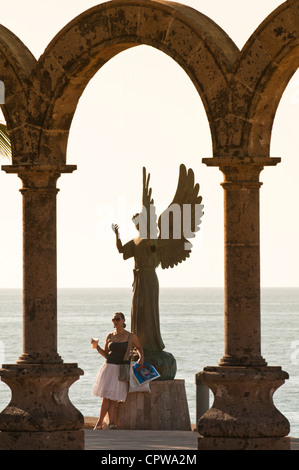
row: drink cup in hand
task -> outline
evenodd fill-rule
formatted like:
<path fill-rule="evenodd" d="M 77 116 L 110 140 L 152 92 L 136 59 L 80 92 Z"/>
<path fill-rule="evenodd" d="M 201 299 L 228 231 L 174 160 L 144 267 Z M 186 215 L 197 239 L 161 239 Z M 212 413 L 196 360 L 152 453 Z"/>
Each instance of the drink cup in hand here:
<path fill-rule="evenodd" d="M 98 345 L 99 339 L 95 338 L 91 338 L 91 344 L 93 349 L 96 349 Z"/>

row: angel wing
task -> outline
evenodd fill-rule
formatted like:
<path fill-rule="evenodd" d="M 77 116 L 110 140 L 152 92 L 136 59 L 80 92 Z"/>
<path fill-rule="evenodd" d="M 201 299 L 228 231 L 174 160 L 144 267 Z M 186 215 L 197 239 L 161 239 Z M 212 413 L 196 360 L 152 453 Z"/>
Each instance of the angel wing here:
<path fill-rule="evenodd" d="M 181 164 L 180 169 L 178 184 L 176 192 L 172 202 L 164 212 L 160 216 L 158 222 L 159 234 L 157 242 L 157 263 L 161 265 L 162 269 L 173 267 L 190 256 L 192 245 L 187 239 L 194 238 L 199 228 L 203 214 L 202 197 L 198 195 L 199 189 L 199 184 L 194 184 L 194 173 L 192 169 L 186 170 L 185 165 Z"/>

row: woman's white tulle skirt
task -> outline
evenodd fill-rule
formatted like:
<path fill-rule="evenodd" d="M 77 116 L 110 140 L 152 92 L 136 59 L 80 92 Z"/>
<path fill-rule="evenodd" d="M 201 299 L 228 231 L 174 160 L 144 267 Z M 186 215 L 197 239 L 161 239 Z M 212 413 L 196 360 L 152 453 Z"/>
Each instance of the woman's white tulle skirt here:
<path fill-rule="evenodd" d="M 92 391 L 92 394 L 99 397 L 108 399 L 120 402 L 125 402 L 127 397 L 128 390 L 128 386 L 127 382 L 120 381 L 118 378 L 119 372 L 119 364 L 110 364 L 105 362 L 99 370 L 96 376 L 94 384 Z"/>

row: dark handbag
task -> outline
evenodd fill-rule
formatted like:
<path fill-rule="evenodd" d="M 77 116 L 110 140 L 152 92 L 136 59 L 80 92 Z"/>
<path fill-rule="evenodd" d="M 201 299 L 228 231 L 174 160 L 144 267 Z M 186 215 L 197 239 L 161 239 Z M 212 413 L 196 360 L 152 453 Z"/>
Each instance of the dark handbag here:
<path fill-rule="evenodd" d="M 129 382 L 130 380 L 130 357 L 133 334 L 134 333 L 130 333 L 128 340 L 128 346 L 125 354 L 123 360 L 124 362 L 119 365 L 119 372 L 118 379 L 121 381 Z"/>
<path fill-rule="evenodd" d="M 129 382 L 130 378 L 130 363 L 121 363 L 119 367 L 119 372 L 118 379 L 121 381 Z"/>

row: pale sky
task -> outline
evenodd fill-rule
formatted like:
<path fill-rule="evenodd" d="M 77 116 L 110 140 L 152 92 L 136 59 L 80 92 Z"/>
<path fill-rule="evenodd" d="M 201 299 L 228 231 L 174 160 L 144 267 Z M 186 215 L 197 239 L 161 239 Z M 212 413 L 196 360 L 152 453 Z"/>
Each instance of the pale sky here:
<path fill-rule="evenodd" d="M 179 65 L 163 53 L 147 46 L 140 46 L 120 54 L 108 62 L 90 82 L 80 100 L 72 125 L 68 144 L 67 163 L 79 165 L 77 171 L 71 175 L 63 175 L 58 181 L 58 287 L 131 287 L 133 260 L 124 261 L 116 250 L 114 235 L 110 227 L 112 222 L 119 224 L 122 241 L 126 242 L 136 233 L 131 220 L 132 215 L 141 209 L 142 166 L 150 172 L 154 199 L 159 213 L 165 209 L 172 200 L 177 185 L 179 166 L 182 162 L 195 171 L 196 181 L 200 183 L 205 213 L 190 259 L 172 270 L 157 269 L 161 287 L 223 286 L 223 191 L 220 185 L 222 175 L 218 168 L 207 168 L 201 161 L 203 157 L 212 157 L 210 132 L 202 102 L 191 81 Z M 299 105 L 299 75 L 295 74 L 288 86 L 279 106 L 272 135 L 271 156 L 283 158 L 278 167 L 264 169 L 261 175 L 262 186 L 261 193 L 261 278 L 263 286 L 299 286 L 299 251 L 297 247 L 299 236 L 298 210 L 299 190 L 296 178 L 299 169 L 297 124 Z M 17 35 L 38 59 L 51 40 L 70 20 L 90 7 L 103 2 L 88 0 L 1 0 L 1 23 Z M 0 216 L 3 224 L 0 233 L 0 287 L 22 287 L 22 204 L 19 177 L 0 171 Z M 236 0 L 187 0 L 183 2 L 204 13 L 221 26 L 240 49 L 265 17 L 281 4 L 281 0 L 253 0 L 247 3 Z M 165 173 L 169 177 L 165 185 Z"/>

